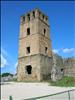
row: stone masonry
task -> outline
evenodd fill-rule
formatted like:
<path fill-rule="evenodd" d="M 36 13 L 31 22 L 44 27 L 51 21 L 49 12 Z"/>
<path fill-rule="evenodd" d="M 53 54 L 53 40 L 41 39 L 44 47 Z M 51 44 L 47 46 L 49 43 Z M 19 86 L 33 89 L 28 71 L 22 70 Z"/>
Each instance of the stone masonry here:
<path fill-rule="evenodd" d="M 38 9 L 34 9 L 34 10 L 29 12 L 26 14 L 21 16 L 20 25 L 20 31 L 19 42 L 19 46 L 18 63 L 17 73 L 18 77 L 18 81 L 40 81 L 50 79 L 51 75 L 52 61 L 52 51 L 50 35 L 50 27 L 48 21 L 48 17 L 44 14 Z"/>
<path fill-rule="evenodd" d="M 28 12 L 28 13 L 21 16 L 20 21 L 20 27 L 19 44 L 19 49 L 18 60 L 17 73 L 17 77 L 18 81 L 30 81 L 28 82 L 35 81 L 41 81 L 51 79 L 54 81 L 56 81 L 60 79 L 64 76 L 71 76 L 75 77 L 75 59 L 73 58 L 68 58 L 64 59 L 60 56 L 58 54 L 54 54 L 52 51 L 51 41 L 50 36 L 50 27 L 49 23 L 48 16 L 47 16 L 38 9 L 34 9 L 33 11 Z"/>
<path fill-rule="evenodd" d="M 75 77 L 75 58 L 71 57 L 72 58 L 65 58 L 63 59 L 64 67 L 64 76 L 68 76 Z"/>
<path fill-rule="evenodd" d="M 54 81 L 56 81 L 60 79 L 64 76 L 64 69 L 63 58 L 57 54 L 53 53 L 52 56 L 53 54 L 53 63 L 51 73 L 51 79 Z"/>

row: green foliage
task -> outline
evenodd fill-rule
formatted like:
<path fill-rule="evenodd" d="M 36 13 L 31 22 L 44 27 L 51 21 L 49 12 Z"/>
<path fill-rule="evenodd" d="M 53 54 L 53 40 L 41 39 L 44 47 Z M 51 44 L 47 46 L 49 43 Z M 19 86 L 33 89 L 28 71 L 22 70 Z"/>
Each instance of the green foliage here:
<path fill-rule="evenodd" d="M 9 96 L 9 100 L 13 100 L 12 96 Z"/>
<path fill-rule="evenodd" d="M 71 87 L 75 86 L 75 78 L 74 77 L 70 77 L 66 76 L 62 78 L 62 79 L 55 82 L 54 83 L 52 80 L 50 84 L 54 86 L 62 86 L 69 87 L 73 86 Z"/>
<path fill-rule="evenodd" d="M 5 77 L 10 75 L 13 76 L 13 74 L 8 73 L 4 73 L 0 76 Z"/>

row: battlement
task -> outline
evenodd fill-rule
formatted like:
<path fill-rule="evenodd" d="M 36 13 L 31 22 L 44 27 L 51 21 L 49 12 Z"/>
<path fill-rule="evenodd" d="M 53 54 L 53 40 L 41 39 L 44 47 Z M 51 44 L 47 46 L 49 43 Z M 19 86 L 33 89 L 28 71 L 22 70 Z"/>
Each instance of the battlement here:
<path fill-rule="evenodd" d="M 35 10 L 29 12 L 24 15 L 21 16 L 21 21 L 20 19 L 21 23 L 22 24 L 23 24 L 35 19 L 35 18 L 39 18 L 41 20 L 45 23 L 49 25 L 48 20 L 48 16 L 47 16 L 40 11 L 40 10 L 36 8 L 37 9 L 33 9 Z"/>

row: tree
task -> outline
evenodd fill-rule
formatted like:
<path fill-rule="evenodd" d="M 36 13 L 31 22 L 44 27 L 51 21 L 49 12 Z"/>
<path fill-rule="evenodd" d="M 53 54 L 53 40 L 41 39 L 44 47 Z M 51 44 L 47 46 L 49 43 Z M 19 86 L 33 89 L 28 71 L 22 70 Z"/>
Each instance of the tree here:
<path fill-rule="evenodd" d="M 9 73 L 5 72 L 7 73 L 4 73 L 0 76 L 5 77 L 10 75 L 11 76 L 13 76 L 13 74 Z"/>

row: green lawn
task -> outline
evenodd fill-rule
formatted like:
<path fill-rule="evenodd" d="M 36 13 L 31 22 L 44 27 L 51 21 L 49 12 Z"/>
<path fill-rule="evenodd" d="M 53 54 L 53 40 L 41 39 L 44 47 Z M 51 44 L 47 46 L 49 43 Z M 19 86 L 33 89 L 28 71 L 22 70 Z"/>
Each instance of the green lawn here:
<path fill-rule="evenodd" d="M 60 80 L 56 81 L 57 82 L 50 81 L 50 85 L 55 86 L 70 87 L 75 87 L 75 77 L 71 77 L 65 76 Z"/>

